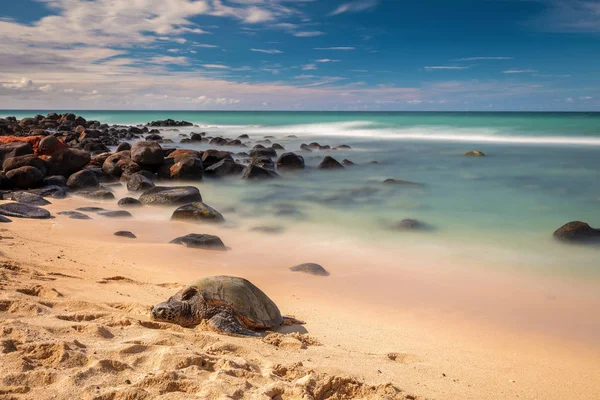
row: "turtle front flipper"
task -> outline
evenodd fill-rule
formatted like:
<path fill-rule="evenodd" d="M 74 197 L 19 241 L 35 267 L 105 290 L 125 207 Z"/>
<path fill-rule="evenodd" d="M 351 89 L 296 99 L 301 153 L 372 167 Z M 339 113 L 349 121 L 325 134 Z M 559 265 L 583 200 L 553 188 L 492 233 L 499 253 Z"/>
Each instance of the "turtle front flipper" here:
<path fill-rule="evenodd" d="M 230 335 L 247 336 L 256 337 L 260 337 L 265 336 L 258 332 L 253 331 L 249 329 L 241 323 L 237 317 L 230 312 L 223 311 L 215 315 L 208 320 L 208 325 L 212 328 L 221 333 Z"/>

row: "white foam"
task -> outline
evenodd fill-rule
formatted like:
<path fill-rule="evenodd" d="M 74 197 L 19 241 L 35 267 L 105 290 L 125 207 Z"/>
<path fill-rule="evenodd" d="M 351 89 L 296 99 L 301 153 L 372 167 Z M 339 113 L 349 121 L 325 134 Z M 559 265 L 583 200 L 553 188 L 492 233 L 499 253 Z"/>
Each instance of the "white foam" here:
<path fill-rule="evenodd" d="M 226 134 L 233 135 L 245 133 L 251 135 L 296 135 L 300 138 L 321 137 L 337 137 L 360 138 L 376 140 L 399 140 L 480 143 L 515 144 L 544 145 L 600 146 L 600 137 L 570 136 L 540 136 L 516 134 L 512 134 L 502 130 L 487 128 L 464 128 L 448 126 L 417 126 L 406 128 L 390 128 L 384 125 L 368 121 L 349 121 L 343 122 L 291 125 L 273 126 L 218 126 Z"/>

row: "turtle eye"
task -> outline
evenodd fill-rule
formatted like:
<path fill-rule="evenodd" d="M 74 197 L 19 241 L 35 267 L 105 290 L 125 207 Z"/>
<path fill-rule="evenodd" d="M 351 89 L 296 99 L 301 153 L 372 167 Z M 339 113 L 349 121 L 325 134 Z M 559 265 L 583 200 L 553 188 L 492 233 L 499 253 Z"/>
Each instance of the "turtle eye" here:
<path fill-rule="evenodd" d="M 186 301 L 189 300 L 196 295 L 197 291 L 195 288 L 188 288 L 182 293 L 181 298 L 182 301 Z"/>

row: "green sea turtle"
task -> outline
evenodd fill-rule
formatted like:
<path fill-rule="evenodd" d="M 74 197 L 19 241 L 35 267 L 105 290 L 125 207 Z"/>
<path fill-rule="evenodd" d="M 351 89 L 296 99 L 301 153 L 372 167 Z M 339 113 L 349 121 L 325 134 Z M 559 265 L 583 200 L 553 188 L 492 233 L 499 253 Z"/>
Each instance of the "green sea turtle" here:
<path fill-rule="evenodd" d="M 280 311 L 273 301 L 262 291 L 246 279 L 228 276 L 215 276 L 203 278 L 192 283 L 177 293 L 166 301 L 155 306 L 152 311 L 152 316 L 155 320 L 173 323 L 186 327 L 194 326 L 206 321 L 210 327 L 221 333 L 246 336 L 264 336 L 258 331 L 273 328 L 283 325 L 302 324 L 303 322 L 287 317 L 282 317 Z"/>

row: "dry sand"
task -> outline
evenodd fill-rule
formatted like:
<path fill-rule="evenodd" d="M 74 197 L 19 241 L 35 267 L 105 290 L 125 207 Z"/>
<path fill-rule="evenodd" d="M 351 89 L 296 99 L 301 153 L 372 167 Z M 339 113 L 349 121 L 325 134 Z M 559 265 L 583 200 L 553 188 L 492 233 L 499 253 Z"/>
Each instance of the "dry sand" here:
<path fill-rule="evenodd" d="M 600 298 L 597 284 L 509 274 L 493 268 L 485 270 L 470 267 L 474 261 L 372 248 L 325 235 L 291 232 L 273 236 L 234 228 L 166 222 L 168 211 L 146 208 L 132 211 L 134 220 L 113 220 L 91 214 L 94 220 L 71 220 L 63 216 L 43 221 L 19 220 L 0 226 L 0 341 L 0 398 L 55 399 L 137 399 L 238 398 L 329 399 L 355 398 L 504 399 L 600 399 Z M 193 279 L 212 274 L 238 275 L 250 279 L 278 304 L 283 313 L 307 321 L 304 326 L 288 327 L 263 339 L 229 337 L 202 330 L 152 322 L 147 314 L 152 305 L 164 300 Z M 213 252 L 166 244 L 171 238 L 192 232 L 218 234 L 232 250 L 227 252 Z M 302 262 L 319 262 L 331 272 L 331 277 L 316 277 L 289 272 L 287 268 Z M 54 212 L 90 205 L 90 201 L 74 198 L 54 201 L 48 209 Z M 111 233 L 126 229 L 135 233 L 139 239 L 116 238 Z M 113 210 L 114 204 L 98 203 Z"/>

